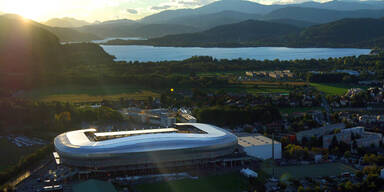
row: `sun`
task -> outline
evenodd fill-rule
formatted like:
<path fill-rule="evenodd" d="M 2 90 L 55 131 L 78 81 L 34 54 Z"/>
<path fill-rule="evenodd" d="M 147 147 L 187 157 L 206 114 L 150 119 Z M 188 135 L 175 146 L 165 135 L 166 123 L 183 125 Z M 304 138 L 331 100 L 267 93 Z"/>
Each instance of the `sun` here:
<path fill-rule="evenodd" d="M 42 19 L 46 14 L 52 10 L 52 2 L 45 0 L 34 0 L 36 1 L 28 0 L 10 0 L 2 4 L 2 11 L 9 13 L 17 14 L 29 19 L 38 20 Z"/>

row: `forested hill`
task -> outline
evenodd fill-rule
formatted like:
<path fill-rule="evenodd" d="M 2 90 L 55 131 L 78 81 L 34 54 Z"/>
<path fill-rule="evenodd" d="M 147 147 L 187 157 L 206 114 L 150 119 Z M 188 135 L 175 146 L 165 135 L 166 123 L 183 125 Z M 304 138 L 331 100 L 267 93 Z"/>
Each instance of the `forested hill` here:
<path fill-rule="evenodd" d="M 270 20 L 273 19 L 289 19 L 305 21 L 315 23 L 326 23 L 335 21 L 346 18 L 379 18 L 384 17 L 384 10 L 361 10 L 343 11 L 324 9 L 313 8 L 297 7 L 288 7 L 276 10 L 264 16 L 264 19 Z"/>
<path fill-rule="evenodd" d="M 109 44 L 119 44 L 119 42 L 126 43 L 145 43 L 157 45 L 182 46 L 186 46 L 190 45 L 194 46 L 237 46 L 238 44 L 249 45 L 260 42 L 270 42 L 275 41 L 275 38 L 279 38 L 280 36 L 292 34 L 299 32 L 299 28 L 291 25 L 278 23 L 254 20 L 248 20 L 239 23 L 233 24 L 224 25 L 215 27 L 206 31 L 195 33 L 184 34 L 163 36 L 165 37 L 151 39 L 147 41 L 124 41 L 118 40 L 110 41 Z"/>
<path fill-rule="evenodd" d="M 251 20 L 235 24 L 219 26 L 203 32 L 186 34 L 170 35 L 164 37 L 140 41 L 127 41 L 117 40 L 108 42 L 107 44 L 142 44 L 162 46 L 201 46 L 212 47 L 216 46 L 229 47 L 256 46 L 275 46 L 298 47 L 350 47 L 363 48 L 384 47 L 384 19 L 378 19 L 360 18 L 358 19 L 344 19 L 329 23 L 311 26 L 303 29 L 298 28 L 291 25 L 262 21 L 253 21 Z"/>
<path fill-rule="evenodd" d="M 377 47 L 375 46 L 384 47 L 384 18 L 378 19 L 362 18 L 364 19 L 345 19 L 334 22 L 329 23 L 310 27 L 302 31 L 297 39 L 307 45 L 311 45 L 317 47 L 321 46 L 324 47 L 333 47 L 337 46 L 346 47 Z"/>
<path fill-rule="evenodd" d="M 2 89 L 14 89 L 34 87 L 55 83 L 55 81 L 61 81 L 66 78 L 61 78 L 63 72 L 67 67 L 80 64 L 80 62 L 86 64 L 91 63 L 96 66 L 99 63 L 109 63 L 113 62 L 113 57 L 107 54 L 97 45 L 92 44 L 66 45 L 61 45 L 58 37 L 49 31 L 42 27 L 43 25 L 21 17 L 16 15 L 6 15 L 0 17 L 0 93 Z"/>
<path fill-rule="evenodd" d="M 27 82 L 28 81 L 32 83 L 35 79 L 39 77 L 42 72 L 58 69 L 60 66 L 60 48 L 59 39 L 53 34 L 44 29 L 41 28 L 32 22 L 15 15 L 8 15 L 4 16 L 0 16 L 0 71 L 1 73 L 0 78 L 1 84 L 8 86 L 17 86 L 23 81 Z"/>

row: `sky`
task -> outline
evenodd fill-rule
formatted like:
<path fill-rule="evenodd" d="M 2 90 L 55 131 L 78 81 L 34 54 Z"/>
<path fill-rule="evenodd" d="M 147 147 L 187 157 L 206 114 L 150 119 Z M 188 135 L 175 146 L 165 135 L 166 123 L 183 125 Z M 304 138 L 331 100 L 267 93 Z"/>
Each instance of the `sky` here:
<path fill-rule="evenodd" d="M 15 13 L 36 21 L 43 22 L 51 18 L 71 17 L 78 19 L 85 20 L 89 22 L 110 20 L 119 19 L 131 19 L 136 20 L 149 15 L 168 9 L 193 8 L 199 7 L 210 3 L 217 0 L 0 0 L 0 12 L 5 13 Z M 297 1 L 301 2 L 305 0 L 251 0 L 253 1 L 268 4 L 279 1 L 280 2 L 288 1 L 287 2 Z M 325 1 L 323 0 L 315 0 L 318 1 Z"/>

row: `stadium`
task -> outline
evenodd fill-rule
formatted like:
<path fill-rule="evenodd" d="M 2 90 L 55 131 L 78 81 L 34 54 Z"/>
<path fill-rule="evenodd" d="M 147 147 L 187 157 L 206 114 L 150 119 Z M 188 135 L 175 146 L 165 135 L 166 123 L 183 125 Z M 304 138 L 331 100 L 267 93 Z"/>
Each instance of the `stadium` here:
<path fill-rule="evenodd" d="M 218 158 L 232 155 L 237 150 L 238 144 L 237 137 L 228 131 L 212 125 L 196 123 L 177 123 L 172 128 L 152 129 L 110 132 L 99 132 L 95 129 L 88 129 L 72 131 L 61 134 L 54 139 L 54 145 L 59 156 L 61 164 L 73 167 L 92 169 L 106 169 L 120 167 L 130 170 L 139 169 L 144 169 L 156 167 L 166 167 L 185 166 L 209 162 Z"/>

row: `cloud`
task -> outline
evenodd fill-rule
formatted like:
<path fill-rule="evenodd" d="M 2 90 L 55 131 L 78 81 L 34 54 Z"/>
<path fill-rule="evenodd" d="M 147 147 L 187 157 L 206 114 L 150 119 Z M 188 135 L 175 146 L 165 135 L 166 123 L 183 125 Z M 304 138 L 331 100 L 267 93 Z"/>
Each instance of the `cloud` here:
<path fill-rule="evenodd" d="M 185 1 L 181 0 L 183 1 L 178 1 L 178 3 L 183 5 L 186 6 L 196 6 L 202 4 L 198 1 Z"/>
<path fill-rule="evenodd" d="M 130 8 L 126 9 L 127 12 L 131 14 L 138 14 L 138 11 L 134 9 L 128 9 Z"/>
<path fill-rule="evenodd" d="M 172 7 L 169 5 L 164 5 L 162 6 L 154 6 L 150 8 L 153 10 L 162 10 L 167 9 Z"/>
<path fill-rule="evenodd" d="M 183 7 L 193 7 L 205 5 L 213 2 L 217 0 L 172 0 L 172 2 L 174 2 L 182 6 Z"/>

